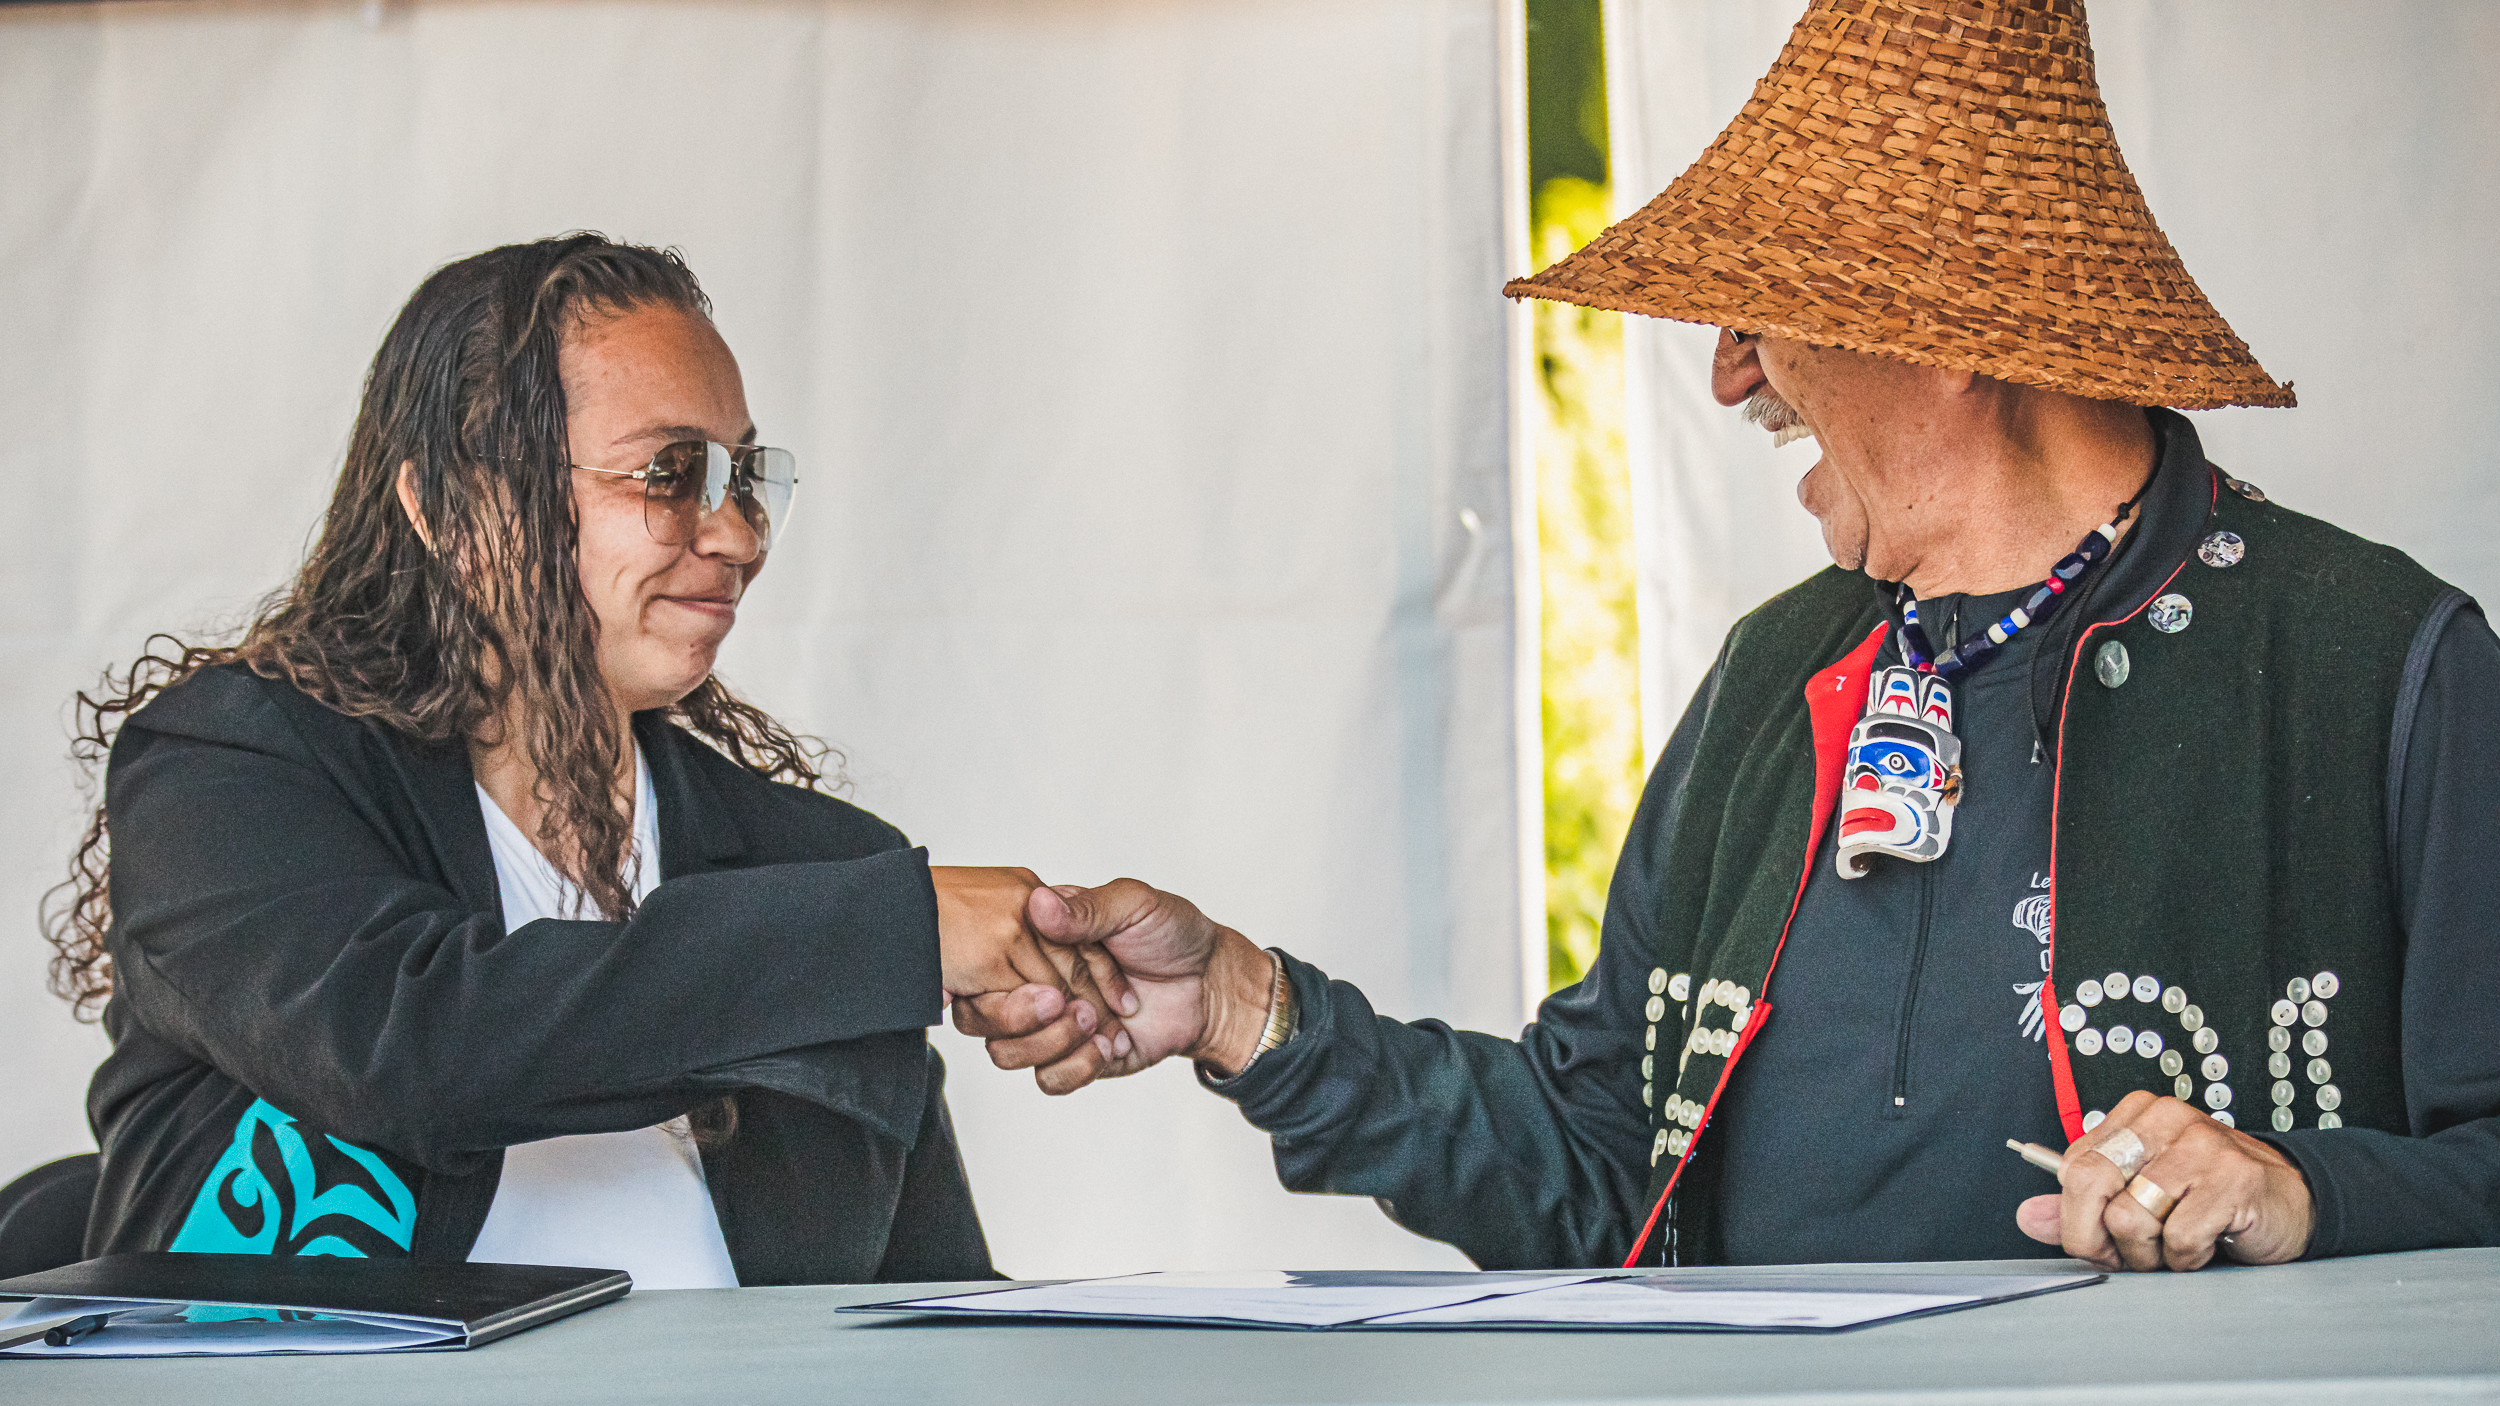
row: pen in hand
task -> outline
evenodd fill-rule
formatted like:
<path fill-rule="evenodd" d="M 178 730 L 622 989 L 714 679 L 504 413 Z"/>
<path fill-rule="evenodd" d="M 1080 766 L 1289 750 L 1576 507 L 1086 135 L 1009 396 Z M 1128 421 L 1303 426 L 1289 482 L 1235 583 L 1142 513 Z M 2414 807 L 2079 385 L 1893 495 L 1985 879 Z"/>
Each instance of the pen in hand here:
<path fill-rule="evenodd" d="M 2063 1173 L 2064 1158 L 2051 1150 L 2037 1144 L 2008 1139 L 2006 1145 L 2028 1163 L 2053 1175 Z"/>
<path fill-rule="evenodd" d="M 2145 1160 L 2148 1149 L 2132 1129 L 2122 1128 L 2089 1150 L 2111 1162 L 2124 1177 L 2132 1179 Z M 2051 1174 L 2062 1174 L 2067 1158 L 2040 1145 L 2008 1139 L 2007 1146 L 2032 1165 Z"/>

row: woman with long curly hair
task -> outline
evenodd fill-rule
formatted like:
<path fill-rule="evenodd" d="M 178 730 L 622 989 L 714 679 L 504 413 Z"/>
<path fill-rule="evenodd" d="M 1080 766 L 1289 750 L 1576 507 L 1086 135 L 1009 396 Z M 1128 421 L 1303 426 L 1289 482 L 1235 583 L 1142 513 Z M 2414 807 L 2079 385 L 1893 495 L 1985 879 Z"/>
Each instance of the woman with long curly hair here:
<path fill-rule="evenodd" d="M 1034 876 L 1019 870 L 933 868 L 890 824 L 817 790 L 821 752 L 722 685 L 712 661 L 786 522 L 796 474 L 790 453 L 757 444 L 737 368 L 694 278 L 675 254 L 580 235 L 493 250 L 438 269 L 413 294 L 376 353 L 332 503 L 308 560 L 232 645 L 157 648 L 83 707 L 86 754 L 107 760 L 104 796 L 49 920 L 56 989 L 102 1019 L 115 1044 L 89 1091 L 103 1162 L 86 1249 L 395 1256 L 617 1266 L 647 1287 L 981 1277 L 991 1273 L 924 1030 L 951 996 L 965 1030 L 1008 1039 L 992 1056 L 1009 1067 L 1115 1059 L 1126 1039 L 1086 964 L 1043 951 L 1022 920 Z"/>

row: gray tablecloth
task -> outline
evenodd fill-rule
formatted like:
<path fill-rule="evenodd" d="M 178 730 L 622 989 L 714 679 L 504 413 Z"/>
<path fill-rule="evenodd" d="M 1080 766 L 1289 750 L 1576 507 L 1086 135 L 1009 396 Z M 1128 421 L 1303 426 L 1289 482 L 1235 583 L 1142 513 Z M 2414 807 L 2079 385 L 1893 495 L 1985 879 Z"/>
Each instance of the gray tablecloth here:
<path fill-rule="evenodd" d="M 2500 1250 L 2457 1250 L 2280 1267 L 2137 1276 L 2043 1297 L 1828 1335 L 1532 1333 L 1343 1333 L 1065 1325 L 1001 1326 L 835 1314 L 838 1305 L 896 1297 L 896 1287 L 648 1292 L 471 1352 L 362 1357 L 0 1363 L 0 1401 L 206 1403 L 605 1403 L 646 1401 L 980 1403 L 984 1406 L 1192 1406 L 1196 1403 L 1476 1403 L 1685 1401 L 2157 1403 L 2500 1400 Z M 1944 1272 L 2036 1272 L 2057 1262 L 1903 1267 Z"/>

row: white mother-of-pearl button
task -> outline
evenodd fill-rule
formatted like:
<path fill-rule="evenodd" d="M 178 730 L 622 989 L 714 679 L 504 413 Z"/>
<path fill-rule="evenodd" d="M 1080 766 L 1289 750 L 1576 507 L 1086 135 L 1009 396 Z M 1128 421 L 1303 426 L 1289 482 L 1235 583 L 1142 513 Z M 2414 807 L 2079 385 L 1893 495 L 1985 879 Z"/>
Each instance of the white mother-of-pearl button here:
<path fill-rule="evenodd" d="M 2216 1053 L 2207 1055 L 2200 1067 L 2200 1071 L 2206 1080 L 2217 1081 L 2227 1078 L 2230 1066 L 2227 1058 Z"/>
<path fill-rule="evenodd" d="M 2201 1054 L 2211 1054 L 2218 1046 L 2218 1034 L 2209 1027 L 2201 1027 L 2194 1031 L 2192 1037 L 2193 1047 Z"/>
<path fill-rule="evenodd" d="M 2128 1053 L 2132 1047 L 2134 1035 L 2130 1028 L 2124 1025 L 2116 1025 L 2109 1029 L 2105 1038 L 2106 1047 L 2113 1053 Z"/>
<path fill-rule="evenodd" d="M 2157 1031 L 2146 1029 L 2137 1032 L 2135 1038 L 2135 1050 L 2141 1057 L 2152 1058 L 2163 1054 L 2163 1038 Z"/>
<path fill-rule="evenodd" d="M 2083 1007 L 2079 1004 L 2069 1003 L 2061 1008 L 2059 1022 L 2063 1029 L 2070 1033 L 2082 1029 L 2088 1017 Z"/>
<path fill-rule="evenodd" d="M 2132 984 L 2132 993 L 2136 1001 L 2150 1003 L 2156 1001 L 2161 993 L 2161 983 L 2155 978 L 2149 975 L 2137 975 Z"/>
<path fill-rule="evenodd" d="M 2297 1003 L 2286 999 L 2276 1001 L 2271 1008 L 2270 1017 L 2273 1024 L 2279 1027 L 2287 1027 L 2297 1022 L 2300 1017 L 2300 1009 Z"/>
<path fill-rule="evenodd" d="M 2309 981 L 2302 977 L 2293 977 L 2286 983 L 2286 997 L 2295 1003 L 2304 1002 L 2310 998 L 2311 990 Z"/>
<path fill-rule="evenodd" d="M 2105 996 L 2112 1000 L 2121 1000 L 2128 996 L 2130 989 L 2129 977 L 2122 972 L 2112 972 L 2101 981 Z"/>
<path fill-rule="evenodd" d="M 2205 1089 L 2204 1100 L 2210 1109 L 2219 1110 L 2229 1107 L 2232 1097 L 2232 1092 L 2228 1084 L 2212 1083 Z"/>
<path fill-rule="evenodd" d="M 2076 1033 L 2074 1037 L 2073 1047 L 2078 1054 L 2086 1056 L 2098 1055 L 2103 1047 L 2103 1036 L 2099 1030 L 2087 1028 Z"/>
<path fill-rule="evenodd" d="M 2328 971 L 2319 973 L 2311 979 L 2312 995 L 2319 998 L 2332 999 L 2337 995 L 2340 988 L 2339 979 L 2335 973 Z"/>
<path fill-rule="evenodd" d="M 2074 994 L 2076 1001 L 2087 1008 L 2097 1006 L 2103 999 L 2103 989 L 2099 980 L 2087 979 L 2078 984 Z"/>
<path fill-rule="evenodd" d="M 2305 1033 L 2301 1042 L 2304 1053 L 2314 1057 L 2323 1055 L 2329 1046 L 2329 1039 L 2322 1030 L 2312 1029 Z"/>
<path fill-rule="evenodd" d="M 2187 1001 L 2183 988 L 2174 985 L 2166 988 L 2161 994 L 2160 1004 L 2165 1011 L 2174 1014 L 2182 1013 L 2186 1009 Z"/>

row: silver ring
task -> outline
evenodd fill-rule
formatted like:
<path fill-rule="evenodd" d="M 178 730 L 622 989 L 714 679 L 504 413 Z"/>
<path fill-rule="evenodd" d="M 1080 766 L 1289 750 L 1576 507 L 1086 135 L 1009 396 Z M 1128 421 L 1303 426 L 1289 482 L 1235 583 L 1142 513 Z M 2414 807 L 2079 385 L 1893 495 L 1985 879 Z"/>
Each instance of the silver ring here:
<path fill-rule="evenodd" d="M 2099 1143 L 2091 1150 L 2113 1163 L 2123 1178 L 2132 1179 L 2146 1159 L 2148 1150 L 2139 1136 L 2130 1128 L 2122 1128 Z"/>

